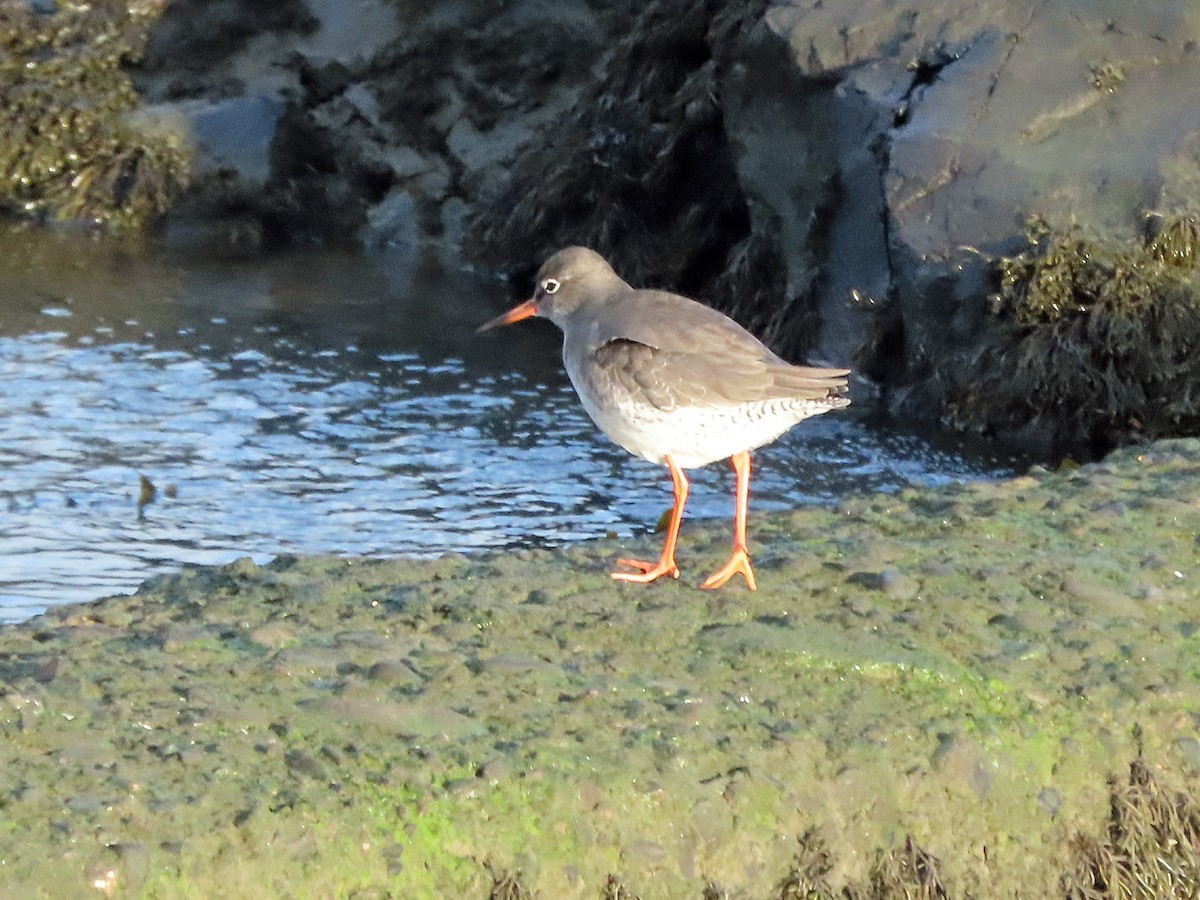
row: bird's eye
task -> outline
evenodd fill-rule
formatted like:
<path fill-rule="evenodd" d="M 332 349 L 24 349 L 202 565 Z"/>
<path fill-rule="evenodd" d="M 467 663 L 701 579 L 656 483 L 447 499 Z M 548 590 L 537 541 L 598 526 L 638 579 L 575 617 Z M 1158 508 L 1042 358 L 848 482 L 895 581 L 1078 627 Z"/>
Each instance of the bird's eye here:
<path fill-rule="evenodd" d="M 554 294 L 560 289 L 560 282 L 552 278 L 544 281 L 542 285 L 543 291 L 547 294 Z"/>

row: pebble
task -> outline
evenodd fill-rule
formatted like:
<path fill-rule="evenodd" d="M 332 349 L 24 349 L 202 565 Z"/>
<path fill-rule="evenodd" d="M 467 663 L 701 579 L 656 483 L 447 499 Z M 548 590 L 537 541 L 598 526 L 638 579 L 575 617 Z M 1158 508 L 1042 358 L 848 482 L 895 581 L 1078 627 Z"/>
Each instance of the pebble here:
<path fill-rule="evenodd" d="M 271 621 L 252 630 L 248 636 L 251 641 L 267 647 L 278 648 L 294 643 L 297 639 L 296 629 L 291 625 L 282 621 Z"/>
<path fill-rule="evenodd" d="M 375 662 L 367 671 L 366 676 L 370 681 L 401 688 L 415 688 L 420 686 L 424 680 L 412 667 L 406 660 L 389 660 Z"/>
<path fill-rule="evenodd" d="M 381 697 L 375 700 L 337 696 L 320 701 L 317 708 L 348 724 L 373 727 L 386 732 L 417 739 L 442 738 L 452 741 L 473 737 L 486 732 L 485 726 L 475 719 L 435 703 L 394 701 Z"/>

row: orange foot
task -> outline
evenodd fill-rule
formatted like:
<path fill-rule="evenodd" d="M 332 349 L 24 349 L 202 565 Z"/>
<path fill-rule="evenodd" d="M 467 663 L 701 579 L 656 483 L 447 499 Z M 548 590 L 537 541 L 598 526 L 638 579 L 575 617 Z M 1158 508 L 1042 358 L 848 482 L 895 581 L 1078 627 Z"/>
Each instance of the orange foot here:
<path fill-rule="evenodd" d="M 737 547 L 726 564 L 718 571 L 705 580 L 700 586 L 703 589 L 709 590 L 721 587 L 735 574 L 740 573 L 745 577 L 748 586 L 751 591 L 757 591 L 756 579 L 752 570 L 748 553 L 744 547 Z"/>
<path fill-rule="evenodd" d="M 678 579 L 681 573 L 671 557 L 654 563 L 631 559 L 618 559 L 617 564 L 642 570 L 638 572 L 628 572 L 616 571 L 610 574 L 613 579 L 639 583 L 649 583 L 664 575 Z"/>

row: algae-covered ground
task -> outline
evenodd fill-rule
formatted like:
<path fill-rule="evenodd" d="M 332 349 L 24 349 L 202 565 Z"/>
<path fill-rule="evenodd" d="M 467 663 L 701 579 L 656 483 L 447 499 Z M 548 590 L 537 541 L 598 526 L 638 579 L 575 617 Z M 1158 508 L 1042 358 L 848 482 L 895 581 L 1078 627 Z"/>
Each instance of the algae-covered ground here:
<path fill-rule="evenodd" d="M 614 583 L 607 575 L 619 553 L 654 554 L 657 539 L 605 540 L 565 550 L 424 561 L 285 558 L 263 568 L 248 561 L 156 579 L 134 596 L 63 608 L 0 631 L 0 889 L 2 896 L 295 897 L 979 897 L 1112 896 L 1121 873 L 1194 896 L 1200 818 L 1188 797 L 1200 769 L 1200 441 L 1175 441 L 1117 453 L 1099 465 L 999 482 L 916 490 L 750 520 L 760 591 L 733 584 L 713 594 L 694 587 L 728 553 L 724 524 L 688 527 L 680 548 L 684 580 L 645 586 Z M 1140 832 L 1117 821 L 1117 786 L 1128 797 L 1153 797 L 1172 827 Z M 911 879 L 900 888 L 881 874 L 883 861 Z"/>

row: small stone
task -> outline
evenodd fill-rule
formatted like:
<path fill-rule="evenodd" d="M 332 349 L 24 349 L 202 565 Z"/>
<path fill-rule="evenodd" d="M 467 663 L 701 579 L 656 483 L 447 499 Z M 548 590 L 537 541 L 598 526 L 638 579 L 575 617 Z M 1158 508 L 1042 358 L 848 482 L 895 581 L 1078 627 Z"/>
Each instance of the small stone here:
<path fill-rule="evenodd" d="M 184 650 L 199 642 L 215 638 L 218 632 L 215 627 L 203 624 L 181 623 L 171 623 L 158 630 L 157 636 L 164 652 L 172 653 Z"/>
<path fill-rule="evenodd" d="M 290 772 L 294 774 L 320 778 L 324 775 L 324 768 L 315 757 L 303 750 L 294 750 L 284 753 L 284 760 Z"/>
<path fill-rule="evenodd" d="M 279 620 L 266 623 L 250 632 L 249 638 L 252 642 L 273 648 L 279 648 L 296 642 L 297 638 L 295 629 L 288 623 Z"/>
<path fill-rule="evenodd" d="M 374 727 L 385 733 L 420 739 L 441 738 L 453 741 L 480 735 L 486 731 L 485 726 L 476 720 L 449 708 L 428 702 L 398 702 L 382 697 L 373 700 L 361 697 L 347 697 L 339 696 L 320 701 L 319 708 L 347 724 Z"/>
<path fill-rule="evenodd" d="M 1116 617 L 1135 617 L 1140 615 L 1140 610 L 1136 601 L 1127 594 L 1116 591 L 1099 582 L 1079 573 L 1072 572 L 1064 577 L 1061 588 L 1065 594 L 1084 603 L 1091 614 L 1101 614 Z"/>
<path fill-rule="evenodd" d="M 403 688 L 418 687 L 423 683 L 424 679 L 404 660 L 382 660 L 372 665 L 367 671 L 366 676 L 370 681 Z"/>
<path fill-rule="evenodd" d="M 1193 737 L 1185 737 L 1176 741 L 1176 745 L 1180 752 L 1188 768 L 1195 772 L 1200 772 L 1200 740 Z"/>
<path fill-rule="evenodd" d="M 920 590 L 919 582 L 895 568 L 886 568 L 880 574 L 880 587 L 889 597 L 906 600 L 914 598 Z"/>
<path fill-rule="evenodd" d="M 665 848 L 660 844 L 650 841 L 643 840 L 633 842 L 626 848 L 624 856 L 627 861 L 635 870 L 654 867 L 660 864 L 666 859 L 667 855 Z"/>
<path fill-rule="evenodd" d="M 1043 787 L 1039 792 L 1037 799 L 1039 807 L 1052 816 L 1056 815 L 1062 803 L 1062 797 L 1059 791 L 1051 787 Z"/>
<path fill-rule="evenodd" d="M 31 674 L 31 676 L 37 683 L 46 684 L 54 680 L 62 668 L 62 657 L 58 656 L 53 656 L 45 660 L 41 661 Z"/>
<path fill-rule="evenodd" d="M 103 802 L 95 797 L 87 795 L 76 795 L 66 800 L 65 804 L 66 808 L 75 813 L 87 814 L 97 812 L 104 806 Z"/>
<path fill-rule="evenodd" d="M 880 615 L 880 611 L 878 607 L 868 599 L 865 595 L 856 593 L 845 600 L 844 603 L 845 608 L 854 615 L 861 618 L 867 618 Z"/>
<path fill-rule="evenodd" d="M 477 771 L 478 777 L 489 782 L 494 783 L 509 778 L 514 770 L 511 762 L 504 758 L 495 758 L 484 763 Z"/>
<path fill-rule="evenodd" d="M 921 565 L 919 571 L 924 575 L 932 577 L 949 577 L 954 575 L 959 571 L 959 567 L 947 561 L 927 561 Z"/>
<path fill-rule="evenodd" d="M 249 578 L 257 577 L 260 573 L 260 568 L 250 556 L 244 556 L 236 559 L 222 568 L 221 571 L 225 574 L 236 577 Z"/>
<path fill-rule="evenodd" d="M 857 572 L 851 575 L 848 580 L 853 583 L 869 589 L 884 592 L 887 596 L 897 599 L 906 600 L 914 598 L 920 590 L 920 586 L 917 581 L 894 567 L 889 567 L 877 572 Z"/>

